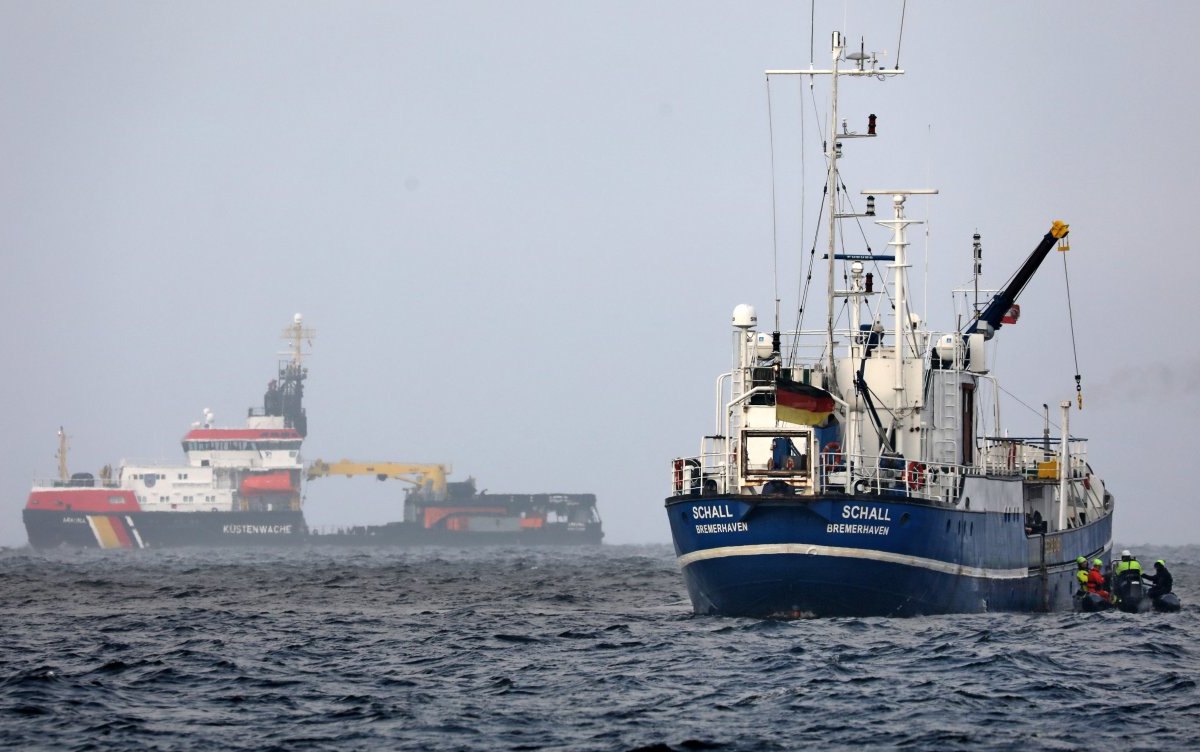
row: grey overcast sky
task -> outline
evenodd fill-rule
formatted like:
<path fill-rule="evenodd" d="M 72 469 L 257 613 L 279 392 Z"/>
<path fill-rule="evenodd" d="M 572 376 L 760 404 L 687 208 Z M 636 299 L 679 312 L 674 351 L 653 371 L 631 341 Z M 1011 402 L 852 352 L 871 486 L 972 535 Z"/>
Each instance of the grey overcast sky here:
<path fill-rule="evenodd" d="M 1195 210 L 1200 93 L 1190 69 L 1200 3 L 909 1 L 901 40 L 901 1 L 819 3 L 811 24 L 809 2 L 532 2 L 30 2 L 0 2 L 0 347 L 5 365 L 0 372 L 0 546 L 26 542 L 20 512 L 34 477 L 51 477 L 59 425 L 72 437 L 72 471 L 130 459 L 182 460 L 179 439 L 207 406 L 221 425 L 239 425 L 275 373 L 280 332 L 297 311 L 317 330 L 306 397 L 311 429 L 304 457 L 446 462 L 493 492 L 596 492 L 611 543 L 670 541 L 662 506 L 672 457 L 695 452 L 711 426 L 714 378 L 729 365 L 729 313 L 737 302 L 754 302 L 765 322 L 772 307 L 772 176 L 764 69 L 792 67 L 825 66 L 834 28 L 908 71 L 896 81 L 847 83 L 843 110 L 856 129 L 876 112 L 881 138 L 848 145 L 843 177 L 853 191 L 883 184 L 939 187 L 941 194 L 911 207 L 931 222 L 917 246 L 919 273 L 929 248 L 928 317 L 934 327 L 953 328 L 947 290 L 969 280 L 972 232 L 983 234 L 985 282 L 1002 283 L 1057 218 L 1071 223 L 1070 284 L 1086 407 L 1072 415 L 1072 433 L 1091 439 L 1090 460 L 1118 498 L 1115 536 L 1123 542 L 1197 543 L 1200 507 L 1189 485 L 1200 377 L 1189 218 Z M 1040 406 L 1074 396 L 1063 270 L 1056 254 L 1025 291 L 1021 323 L 1003 331 L 993 365 L 1006 388 L 1037 411 L 1004 402 L 1011 434 L 1041 433 Z M 800 203 L 811 228 L 816 192 L 799 193 L 802 91 L 795 80 L 772 82 L 781 273 L 792 280 L 811 240 L 801 240 Z M 305 511 L 314 526 L 398 519 L 401 486 L 330 478 L 309 485 Z M 784 306 L 796 306 L 795 282 L 784 282 Z M 807 178 L 819 183 L 819 161 L 808 155 Z"/>

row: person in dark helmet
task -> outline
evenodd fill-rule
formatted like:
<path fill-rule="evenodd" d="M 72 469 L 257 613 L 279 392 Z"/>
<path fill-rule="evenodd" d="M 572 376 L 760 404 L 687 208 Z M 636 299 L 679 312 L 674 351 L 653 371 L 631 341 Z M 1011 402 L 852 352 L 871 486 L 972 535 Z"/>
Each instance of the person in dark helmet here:
<path fill-rule="evenodd" d="M 1160 559 L 1155 562 L 1154 566 L 1155 570 L 1154 574 L 1142 574 L 1143 579 L 1149 581 L 1152 585 L 1149 593 L 1149 597 L 1156 598 L 1162 595 L 1172 592 L 1173 584 L 1173 578 L 1166 566 L 1164 560 Z"/>

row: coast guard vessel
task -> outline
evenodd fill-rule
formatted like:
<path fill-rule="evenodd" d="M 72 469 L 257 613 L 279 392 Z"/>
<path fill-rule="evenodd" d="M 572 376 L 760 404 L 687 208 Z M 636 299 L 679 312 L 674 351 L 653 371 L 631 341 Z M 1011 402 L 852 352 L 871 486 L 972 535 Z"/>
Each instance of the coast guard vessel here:
<path fill-rule="evenodd" d="M 67 437 L 60 429 L 59 478 L 35 483 L 22 514 L 30 544 L 37 549 L 61 546 L 123 548 L 293 544 L 307 539 L 308 530 L 301 508 L 302 461 L 300 451 L 307 432 L 307 415 L 302 403 L 307 369 L 303 364 L 303 343 L 315 336 L 298 313 L 283 334 L 290 344 L 290 358 L 280 363 L 277 378 L 268 384 L 262 408 L 250 408 L 244 427 L 215 428 L 210 410 L 181 440 L 187 464 L 124 461 L 115 472 L 106 465 L 97 478 L 89 473 L 67 473 Z"/>
<path fill-rule="evenodd" d="M 875 115 L 868 116 L 866 133 L 852 132 L 838 116 L 838 78 L 883 80 L 904 71 L 879 68 L 876 56 L 861 51 L 846 53 L 843 35 L 834 32 L 830 70 L 767 71 L 768 75 L 826 77 L 832 95 L 825 148 L 828 245 L 826 327 L 785 331 L 760 331 L 754 307 L 740 304 L 733 311 L 733 368 L 718 379 L 715 431 L 702 439 L 700 455 L 674 459 L 666 507 L 678 560 L 696 613 L 760 617 L 839 616 L 895 616 L 966 612 L 1072 609 L 1077 556 L 1109 559 L 1114 498 L 1087 462 L 1085 441 L 1068 433 L 1071 402 L 1060 402 L 1060 430 L 1052 437 L 1048 408 L 1041 437 L 1009 437 L 1000 428 L 997 379 L 989 367 L 990 342 L 1020 314 L 1015 299 L 1052 249 L 1066 250 L 1067 225 L 1055 221 L 1008 283 L 981 302 L 963 299 L 966 310 L 955 328 L 933 332 L 909 309 L 909 278 L 908 201 L 936 190 L 876 188 L 851 197 L 838 169 L 844 142 L 875 136 Z M 839 223 L 849 220 L 883 226 L 889 233 L 887 254 L 839 250 Z M 978 285 L 980 244 L 975 236 L 975 278 Z M 875 214 L 876 196 L 887 207 Z"/>
<path fill-rule="evenodd" d="M 604 535 L 594 493 L 499 494 L 476 490 L 474 480 L 449 481 L 446 465 L 315 460 L 305 468 L 300 450 L 308 428 L 303 399 L 307 375 L 304 346 L 314 335 L 298 313 L 283 333 L 291 351 L 266 389 L 262 407 L 249 409 L 244 427 L 216 428 L 210 411 L 181 439 L 186 463 L 125 461 L 115 471 L 107 465 L 98 475 L 68 472 L 66 435 L 60 428 L 57 479 L 35 482 L 22 515 L 33 548 L 75 547 L 100 548 L 155 548 L 185 546 L 271 546 L 300 544 L 477 546 L 482 545 L 600 545 Z M 405 497 L 402 520 L 382 525 L 344 527 L 321 531 L 309 528 L 303 514 L 303 481 L 332 475 L 360 476 L 407 481 L 413 486 Z"/>

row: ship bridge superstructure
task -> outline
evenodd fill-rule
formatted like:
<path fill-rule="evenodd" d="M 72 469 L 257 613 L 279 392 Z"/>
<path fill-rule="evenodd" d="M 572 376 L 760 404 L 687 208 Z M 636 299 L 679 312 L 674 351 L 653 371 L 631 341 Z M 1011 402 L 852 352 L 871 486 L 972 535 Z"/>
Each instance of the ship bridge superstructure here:
<path fill-rule="evenodd" d="M 835 494 L 863 494 L 911 499 L 949 508 L 1000 512 L 1045 520 L 1048 530 L 1067 529 L 1108 514 L 1113 500 L 1087 462 L 1087 441 L 1066 432 L 1069 402 L 1063 406 L 1063 430 L 1059 435 L 1017 439 L 1000 434 L 999 388 L 988 366 L 987 340 L 997 327 L 938 332 L 926 329 L 904 304 L 904 277 L 907 267 L 903 192 L 893 193 L 895 220 L 886 222 L 894 231 L 889 260 L 894 276 L 891 296 L 897 312 L 888 331 L 878 320 L 863 322 L 857 313 L 865 297 L 886 292 L 866 282 L 860 259 L 851 263 L 848 289 L 834 291 L 849 302 L 847 325 L 835 329 L 832 339 L 825 330 L 761 332 L 753 306 L 741 305 L 733 312 L 733 369 L 718 379 L 714 432 L 703 439 L 700 454 L 673 461 L 672 493 L 813 497 Z M 828 409 L 799 424 L 784 418 L 788 391 L 794 388 L 829 396 Z M 1056 222 L 1033 254 L 1043 256 L 1046 246 L 1065 235 L 1066 226 Z M 1023 481 L 1015 485 L 988 483 L 988 479 Z M 995 435 L 984 435 L 985 425 L 996 426 Z M 836 353 L 830 360 L 826 353 L 831 341 Z"/>

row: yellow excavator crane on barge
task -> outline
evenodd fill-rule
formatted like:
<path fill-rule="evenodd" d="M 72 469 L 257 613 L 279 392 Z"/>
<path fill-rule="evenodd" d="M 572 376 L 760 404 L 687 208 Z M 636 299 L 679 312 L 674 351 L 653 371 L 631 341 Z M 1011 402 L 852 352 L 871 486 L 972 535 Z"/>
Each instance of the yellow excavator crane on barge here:
<path fill-rule="evenodd" d="M 313 461 L 307 470 L 306 477 L 310 480 L 322 477 L 341 475 L 348 477 L 373 475 L 380 481 L 391 479 L 400 480 L 414 485 L 426 496 L 432 500 L 441 500 L 446 498 L 448 468 L 441 464 L 421 464 L 386 462 L 358 462 L 344 459 L 337 462 L 327 463 L 319 459 Z"/>

